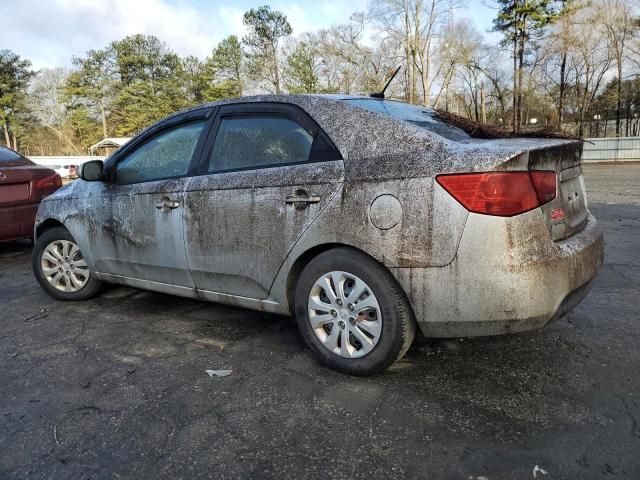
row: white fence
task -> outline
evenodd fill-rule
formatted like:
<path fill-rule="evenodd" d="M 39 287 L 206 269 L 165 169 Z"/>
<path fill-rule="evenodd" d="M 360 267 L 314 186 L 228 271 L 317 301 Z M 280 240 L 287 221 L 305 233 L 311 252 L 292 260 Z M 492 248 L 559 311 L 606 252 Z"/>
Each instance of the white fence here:
<path fill-rule="evenodd" d="M 103 160 L 107 157 L 101 156 L 29 156 L 28 158 L 32 161 L 37 164 L 48 166 L 53 166 L 57 165 L 61 166 L 68 165 L 74 165 L 78 166 L 88 161 L 95 160 Z"/>
<path fill-rule="evenodd" d="M 619 162 L 640 161 L 640 137 L 623 137 L 617 138 L 597 138 L 587 139 L 583 146 L 582 161 L 586 163 L 595 162 Z"/>

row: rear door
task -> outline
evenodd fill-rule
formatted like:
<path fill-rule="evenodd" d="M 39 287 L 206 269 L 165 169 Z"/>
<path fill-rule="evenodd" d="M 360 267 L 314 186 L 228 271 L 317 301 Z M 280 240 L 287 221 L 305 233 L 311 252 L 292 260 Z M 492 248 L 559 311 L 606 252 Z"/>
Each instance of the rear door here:
<path fill-rule="evenodd" d="M 340 188 L 344 175 L 344 165 L 339 153 L 325 134 L 307 114 L 296 106 L 284 104 L 246 104 L 221 107 L 204 150 L 198 176 L 191 181 L 185 195 L 185 234 L 188 264 L 197 289 L 206 297 L 206 291 L 259 299 L 266 298 L 276 275 L 291 248 Z"/>
<path fill-rule="evenodd" d="M 175 287 L 194 288 L 186 263 L 183 224 L 184 190 L 195 167 L 209 121 L 203 118 L 191 118 L 168 125 L 140 140 L 116 159 L 117 164 L 108 166 L 108 181 L 100 185 L 96 196 L 89 200 L 91 221 L 87 232 L 92 256 L 97 270 L 103 274 L 148 281 Z"/>

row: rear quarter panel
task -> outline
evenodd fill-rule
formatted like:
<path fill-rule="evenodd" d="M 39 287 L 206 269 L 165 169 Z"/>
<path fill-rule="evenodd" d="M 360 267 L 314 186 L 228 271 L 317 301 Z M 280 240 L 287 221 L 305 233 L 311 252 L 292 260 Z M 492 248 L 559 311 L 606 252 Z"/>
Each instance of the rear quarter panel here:
<path fill-rule="evenodd" d="M 271 296 L 283 305 L 287 304 L 287 281 L 289 273 L 296 260 L 307 251 L 320 245 L 335 244 L 351 246 L 367 253 L 388 267 L 431 267 L 447 265 L 453 260 L 463 231 L 468 212 L 429 177 L 410 179 L 400 179 L 377 182 L 347 182 L 294 246 L 277 276 L 271 290 Z M 371 221 L 370 206 L 380 195 L 391 195 L 399 201 L 402 210 L 397 225 L 388 229 L 380 229 Z"/>

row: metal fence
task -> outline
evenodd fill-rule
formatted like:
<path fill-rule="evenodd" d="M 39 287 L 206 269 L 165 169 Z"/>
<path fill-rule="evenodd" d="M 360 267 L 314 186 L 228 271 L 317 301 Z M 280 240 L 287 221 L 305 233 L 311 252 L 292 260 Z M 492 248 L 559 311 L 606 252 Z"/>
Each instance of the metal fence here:
<path fill-rule="evenodd" d="M 618 138 L 595 138 L 587 139 L 583 146 L 582 161 L 586 163 L 593 162 L 617 162 L 640 161 L 640 137 L 622 137 Z"/>

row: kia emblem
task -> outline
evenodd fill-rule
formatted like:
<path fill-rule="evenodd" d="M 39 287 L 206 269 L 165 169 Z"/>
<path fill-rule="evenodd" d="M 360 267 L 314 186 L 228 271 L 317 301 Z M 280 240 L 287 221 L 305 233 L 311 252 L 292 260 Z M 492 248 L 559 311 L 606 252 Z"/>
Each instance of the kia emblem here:
<path fill-rule="evenodd" d="M 0 172 L 0 181 L 5 180 L 6 178 L 6 174 L 4 172 Z"/>
<path fill-rule="evenodd" d="M 556 208 L 554 209 L 553 209 L 550 215 L 551 219 L 554 220 L 563 220 L 565 217 L 565 212 L 563 208 Z"/>

